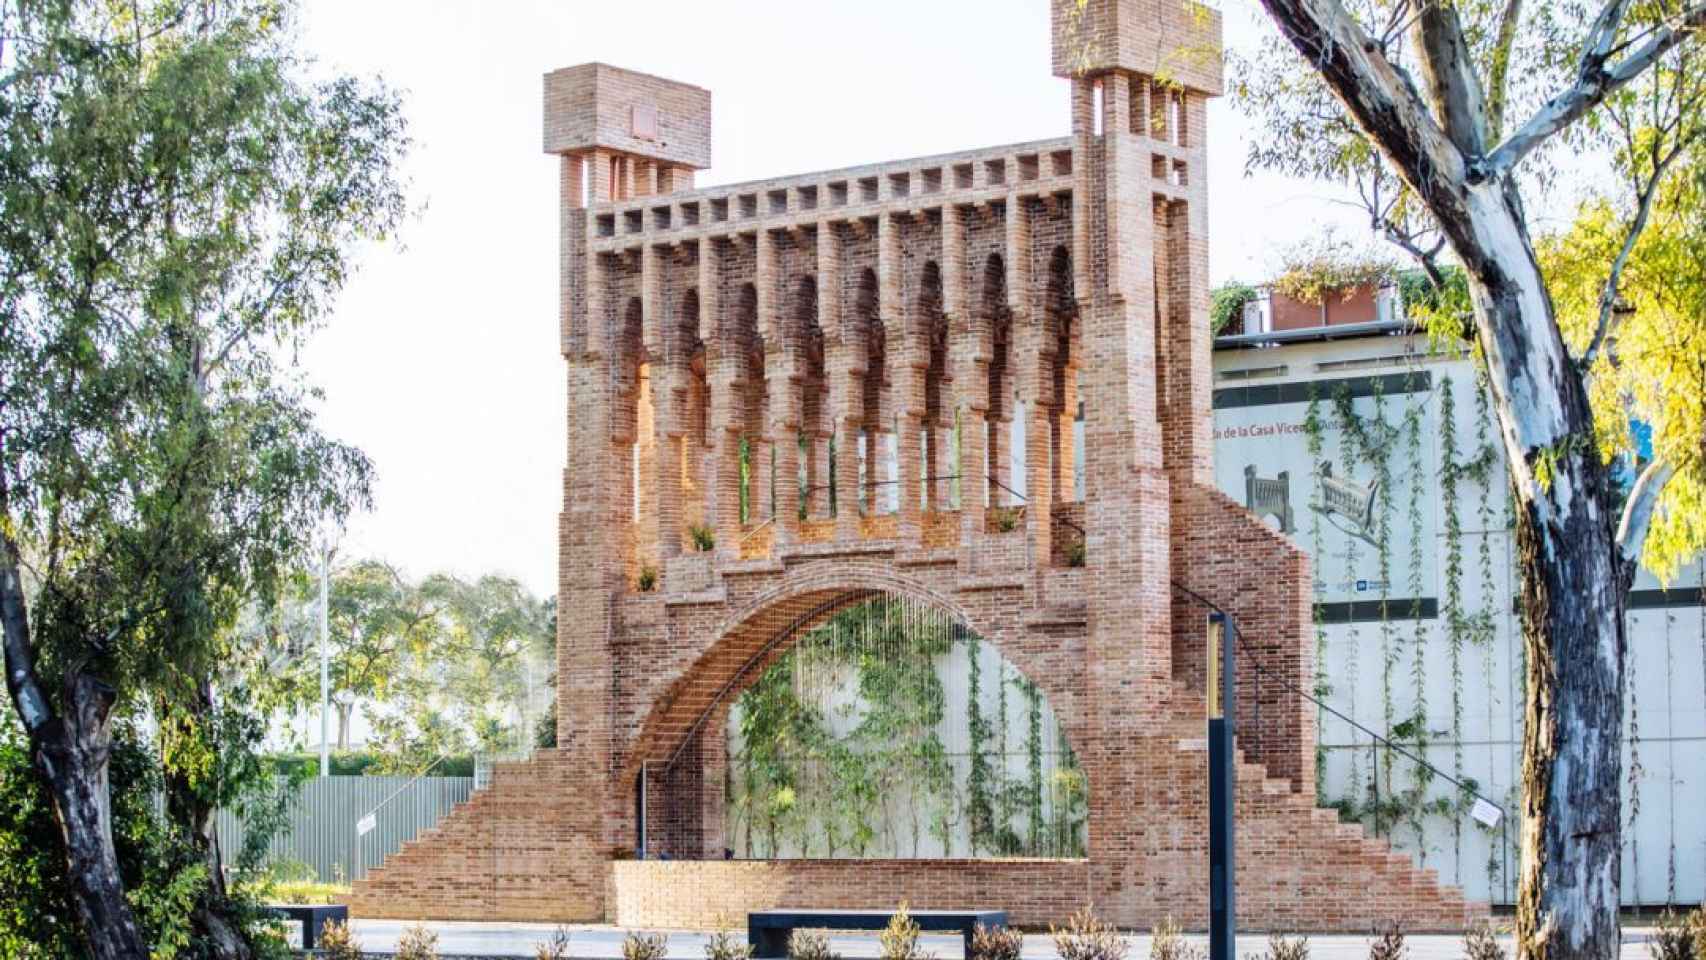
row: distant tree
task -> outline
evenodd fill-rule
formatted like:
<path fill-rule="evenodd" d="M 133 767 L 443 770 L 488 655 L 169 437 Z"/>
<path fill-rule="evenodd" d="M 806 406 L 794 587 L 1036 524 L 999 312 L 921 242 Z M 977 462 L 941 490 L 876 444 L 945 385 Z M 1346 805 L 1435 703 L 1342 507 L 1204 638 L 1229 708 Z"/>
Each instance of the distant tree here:
<path fill-rule="evenodd" d="M 1697 154 L 1705 121 L 1699 32 L 1706 24 L 1706 4 L 1678 0 L 1530 3 L 1513 0 L 1262 0 L 1283 37 L 1250 61 L 1236 91 L 1264 127 L 1253 139 L 1252 164 L 1353 186 L 1375 229 L 1414 257 L 1442 295 L 1452 290 L 1439 258 L 1448 251 L 1463 269 L 1462 297 L 1436 304 L 1438 325 L 1474 341 L 1485 366 L 1514 497 L 1527 687 L 1517 928 L 1518 951 L 1525 957 L 1610 959 L 1618 954 L 1621 823 L 1619 807 L 1626 593 L 1644 554 L 1658 566 L 1702 544 L 1698 492 L 1701 420 L 1683 407 L 1650 404 L 1637 412 L 1665 420 L 1658 433 L 1671 438 L 1624 493 L 1607 466 L 1600 425 L 1629 419 L 1631 397 L 1618 395 L 1602 372 L 1615 360 L 1625 272 L 1658 198 L 1685 157 Z M 1603 259 L 1580 265 L 1593 290 L 1574 338 L 1568 335 L 1535 249 L 1529 213 L 1566 172 L 1586 169 L 1586 161 L 1606 161 L 1618 190 L 1604 217 Z M 1667 345 L 1673 363 L 1699 366 L 1699 340 Z"/>
<path fill-rule="evenodd" d="M 114 716 L 152 707 L 159 721 L 168 812 L 203 853 L 205 886 L 195 909 L 196 944 L 210 956 L 247 956 L 251 946 L 226 917 L 229 900 L 210 814 L 249 762 L 230 753 L 220 672 L 233 657 L 238 615 L 253 597 L 270 595 L 321 517 L 335 519 L 367 497 L 367 460 L 321 435 L 290 360 L 346 278 L 352 245 L 390 232 L 405 210 L 395 168 L 406 141 L 396 97 L 345 79 L 305 82 L 289 3 L 264 0 L 218 4 L 163 0 L 122 4 L 35 0 L 0 6 L 0 610 L 8 690 L 37 769 L 50 787 L 76 913 L 92 957 L 141 959 L 149 954 L 117 870 L 108 771 Z"/>

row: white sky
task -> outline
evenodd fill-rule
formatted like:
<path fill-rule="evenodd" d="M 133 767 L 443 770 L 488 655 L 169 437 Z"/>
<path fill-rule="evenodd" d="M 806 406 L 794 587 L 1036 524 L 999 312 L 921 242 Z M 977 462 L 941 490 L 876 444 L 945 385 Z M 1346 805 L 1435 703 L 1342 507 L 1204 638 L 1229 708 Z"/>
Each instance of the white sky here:
<path fill-rule="evenodd" d="M 698 185 L 710 185 L 1064 135 L 1068 130 L 1067 83 L 1049 75 L 1048 0 L 862 0 L 856 3 L 677 0 L 594 2 L 583 0 L 307 0 L 303 39 L 326 67 L 383 78 L 404 91 L 416 149 L 407 168 L 422 214 L 403 229 L 403 247 L 366 250 L 331 323 L 305 353 L 309 376 L 327 392 L 322 421 L 330 433 L 363 448 L 376 464 L 376 509 L 353 520 L 339 554 L 381 556 L 417 576 L 436 570 L 514 574 L 542 595 L 554 592 L 565 429 L 564 365 L 557 351 L 557 163 L 540 152 L 540 77 L 552 69 L 595 59 L 705 86 L 713 92 L 713 168 L 699 173 Z M 1335 224 L 1346 239 L 1366 236 L 1362 220 L 1323 186 L 1243 173 L 1246 121 L 1224 99 L 1211 106 L 1209 140 L 1211 278 L 1260 279 L 1277 270 L 1277 250 Z M 1249 0 L 1226 0 L 1227 46 L 1251 50 L 1265 24 Z"/>

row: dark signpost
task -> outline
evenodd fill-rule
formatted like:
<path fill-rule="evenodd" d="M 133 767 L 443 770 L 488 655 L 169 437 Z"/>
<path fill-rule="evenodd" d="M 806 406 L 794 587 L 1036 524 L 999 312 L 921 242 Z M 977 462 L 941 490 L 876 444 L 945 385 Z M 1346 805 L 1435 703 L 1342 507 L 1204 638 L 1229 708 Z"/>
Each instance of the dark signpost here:
<path fill-rule="evenodd" d="M 1235 658 L 1236 626 L 1231 615 L 1218 610 L 1208 615 L 1207 678 L 1209 781 L 1210 925 L 1210 960 L 1235 960 L 1234 814 L 1235 792 L 1234 723 L 1235 711 Z"/>

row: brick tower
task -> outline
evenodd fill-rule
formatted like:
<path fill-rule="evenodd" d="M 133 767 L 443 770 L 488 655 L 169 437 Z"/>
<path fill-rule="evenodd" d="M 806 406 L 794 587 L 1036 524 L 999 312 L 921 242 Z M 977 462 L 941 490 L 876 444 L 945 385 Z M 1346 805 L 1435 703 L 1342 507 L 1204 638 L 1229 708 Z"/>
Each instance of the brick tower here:
<path fill-rule="evenodd" d="M 1212 487 L 1205 165 L 1206 102 L 1221 91 L 1219 14 L 1174 0 L 1053 0 L 1054 74 L 1070 81 L 1070 137 L 695 190 L 692 171 L 709 166 L 710 96 L 703 89 L 593 63 L 545 76 L 544 148 L 561 163 L 561 335 L 570 411 L 559 586 L 559 747 L 497 770 L 492 784 L 356 886 L 355 915 L 616 921 L 626 925 L 701 926 L 763 906 L 1005 906 L 1018 923 L 1049 924 L 1087 902 L 1121 926 L 1206 917 L 1206 786 L 1203 595 L 1235 614 L 1251 642 L 1239 665 L 1239 900 L 1252 928 L 1359 929 L 1391 917 L 1414 929 L 1457 928 L 1474 908 L 1378 840 L 1314 807 L 1315 709 L 1290 691 L 1313 682 L 1309 572 L 1302 554 Z M 855 602 L 900 595 L 944 610 L 988 640 L 1047 696 L 1089 779 L 1088 857 L 1078 859 L 723 861 L 728 705 L 802 631 Z M 1075 430 L 1082 405 L 1083 498 L 1076 496 Z"/>

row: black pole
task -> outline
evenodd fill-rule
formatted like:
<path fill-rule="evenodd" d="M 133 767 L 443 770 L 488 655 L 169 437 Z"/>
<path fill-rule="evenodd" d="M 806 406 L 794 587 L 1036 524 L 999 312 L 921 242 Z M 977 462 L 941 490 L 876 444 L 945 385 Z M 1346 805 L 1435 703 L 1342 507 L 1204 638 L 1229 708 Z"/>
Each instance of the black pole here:
<path fill-rule="evenodd" d="M 645 860 L 647 855 L 647 781 L 645 764 L 643 761 L 638 777 L 635 800 L 636 826 L 636 860 Z"/>
<path fill-rule="evenodd" d="M 1215 612 L 1209 615 L 1210 624 L 1219 624 L 1223 667 L 1220 673 L 1219 709 L 1211 709 L 1208 724 L 1209 755 L 1210 885 L 1210 960 L 1235 960 L 1234 808 L 1236 779 L 1234 743 L 1235 689 L 1235 624 L 1230 614 Z M 1210 703 L 1215 704 L 1215 691 L 1209 690 Z"/>

